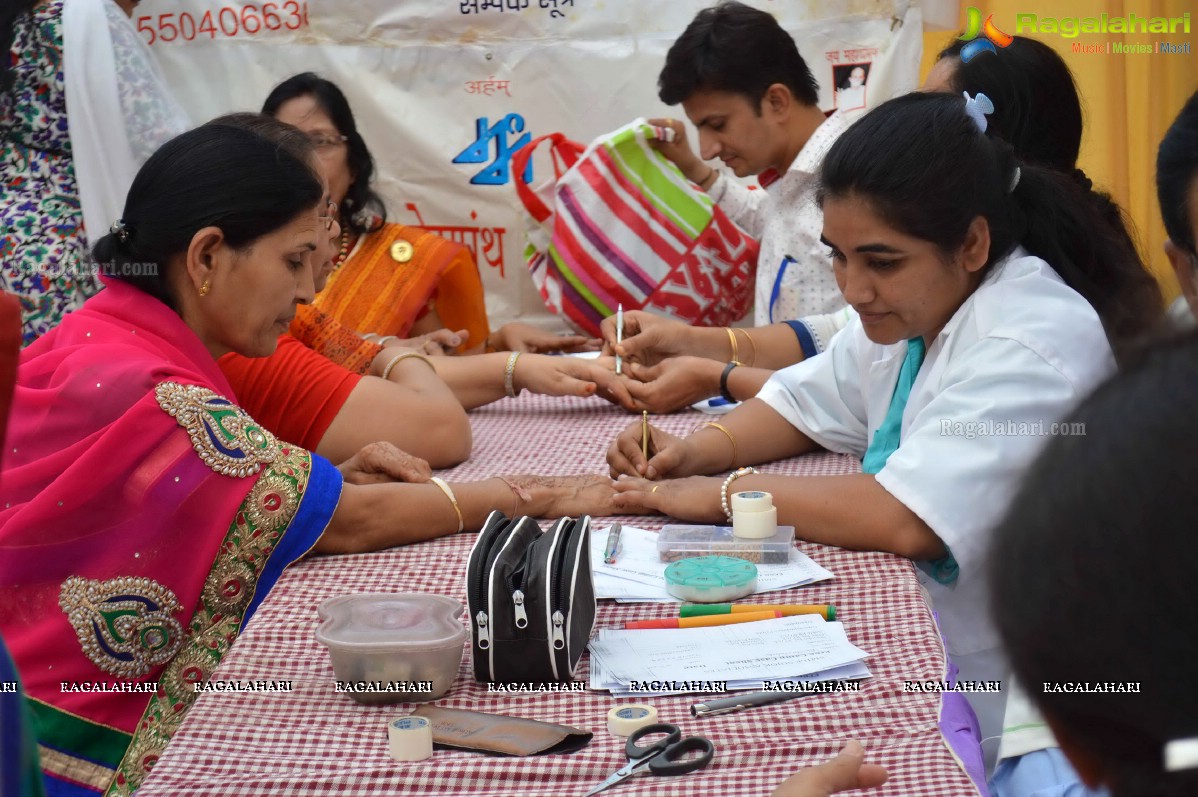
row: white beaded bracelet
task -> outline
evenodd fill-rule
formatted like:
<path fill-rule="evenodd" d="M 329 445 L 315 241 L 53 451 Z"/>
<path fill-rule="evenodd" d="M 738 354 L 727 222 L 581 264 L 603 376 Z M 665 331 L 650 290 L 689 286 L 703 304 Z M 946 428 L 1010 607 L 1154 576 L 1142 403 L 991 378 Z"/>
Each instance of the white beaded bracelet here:
<path fill-rule="evenodd" d="M 724 481 L 721 488 L 721 507 L 724 512 L 729 523 L 732 523 L 732 513 L 729 502 L 729 497 L 728 493 L 731 483 L 742 476 L 759 473 L 754 467 L 742 467 L 732 472 Z"/>

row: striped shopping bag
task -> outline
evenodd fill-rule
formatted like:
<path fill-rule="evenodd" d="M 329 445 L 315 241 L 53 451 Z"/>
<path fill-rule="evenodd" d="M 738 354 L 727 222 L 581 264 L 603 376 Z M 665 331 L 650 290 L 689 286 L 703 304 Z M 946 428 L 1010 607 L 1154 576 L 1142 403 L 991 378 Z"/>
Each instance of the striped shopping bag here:
<path fill-rule="evenodd" d="M 534 282 L 548 308 L 585 334 L 598 335 L 600 320 L 615 313 L 618 306 L 653 311 L 696 325 L 725 326 L 746 315 L 751 305 L 758 243 L 732 222 L 712 200 L 648 142 L 674 134 L 639 119 L 583 147 L 559 133 L 535 139 L 514 154 L 512 168 L 519 197 L 531 220 L 524 256 Z M 555 178 L 535 189 L 521 179 L 536 147 L 550 141 Z"/>

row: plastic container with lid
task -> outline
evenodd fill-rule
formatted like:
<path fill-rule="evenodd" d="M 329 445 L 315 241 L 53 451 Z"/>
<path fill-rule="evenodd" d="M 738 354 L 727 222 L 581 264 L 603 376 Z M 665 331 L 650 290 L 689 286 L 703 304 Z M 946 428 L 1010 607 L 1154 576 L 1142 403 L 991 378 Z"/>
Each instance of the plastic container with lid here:
<path fill-rule="evenodd" d="M 720 556 L 707 556 L 685 559 L 673 563 L 665 568 L 664 576 L 669 594 L 684 601 L 699 603 L 719 603 L 733 601 L 756 592 L 758 571 L 755 565 L 739 558 Z"/>
<path fill-rule="evenodd" d="M 795 530 L 793 526 L 778 526 L 772 536 L 756 539 L 748 539 L 736 536 L 732 527 L 708 525 L 666 525 L 656 538 L 660 561 L 671 562 L 694 557 L 717 555 L 739 558 L 757 564 L 784 564 L 788 562 L 794 545 Z"/>
<path fill-rule="evenodd" d="M 469 631 L 458 619 L 464 608 L 459 601 L 445 596 L 416 593 L 359 593 L 325 600 L 318 608 L 318 615 L 322 621 L 315 633 L 317 641 L 329 648 L 338 689 L 359 702 L 370 704 L 431 701 L 439 698 L 449 690 L 458 675 Z"/>

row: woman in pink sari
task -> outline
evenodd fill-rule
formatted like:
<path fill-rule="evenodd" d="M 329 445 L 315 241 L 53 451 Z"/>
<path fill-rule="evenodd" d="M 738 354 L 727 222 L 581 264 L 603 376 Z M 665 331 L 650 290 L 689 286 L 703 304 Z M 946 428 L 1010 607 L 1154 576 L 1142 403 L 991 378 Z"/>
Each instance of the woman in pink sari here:
<path fill-rule="evenodd" d="M 336 223 L 328 213 L 327 190 L 311 167 L 311 149 L 302 135 L 282 125 L 274 136 L 257 134 L 217 120 L 170 141 L 143 165 L 129 192 L 122 217 L 94 248 L 108 287 L 22 353 L 4 460 L 0 520 L 0 628 L 22 676 L 34 717 L 49 795 L 126 794 L 136 789 L 179 725 L 196 694 L 193 686 L 207 679 L 285 567 L 308 552 L 356 552 L 403 544 L 479 527 L 492 508 L 546 515 L 611 512 L 611 488 L 607 480 L 512 477 L 469 483 L 430 482 L 428 465 L 386 446 L 370 446 L 338 469 L 322 458 L 275 438 L 239 409 L 215 359 L 230 350 L 249 356 L 270 355 L 299 305 L 312 299 L 313 261 L 322 262 Z"/>

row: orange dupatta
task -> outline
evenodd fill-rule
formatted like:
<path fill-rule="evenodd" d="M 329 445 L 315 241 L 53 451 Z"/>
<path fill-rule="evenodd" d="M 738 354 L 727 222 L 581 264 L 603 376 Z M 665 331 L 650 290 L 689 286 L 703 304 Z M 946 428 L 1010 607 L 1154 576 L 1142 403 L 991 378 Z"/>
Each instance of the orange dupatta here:
<path fill-rule="evenodd" d="M 387 224 L 362 239 L 350 256 L 330 277 L 326 287 L 316 298 L 314 305 L 343 325 L 359 332 L 404 337 L 431 302 L 446 328 L 453 330 L 466 329 L 469 333 L 469 345 L 481 344 L 489 335 L 482 284 L 476 265 L 466 247 L 421 229 L 394 224 Z"/>

